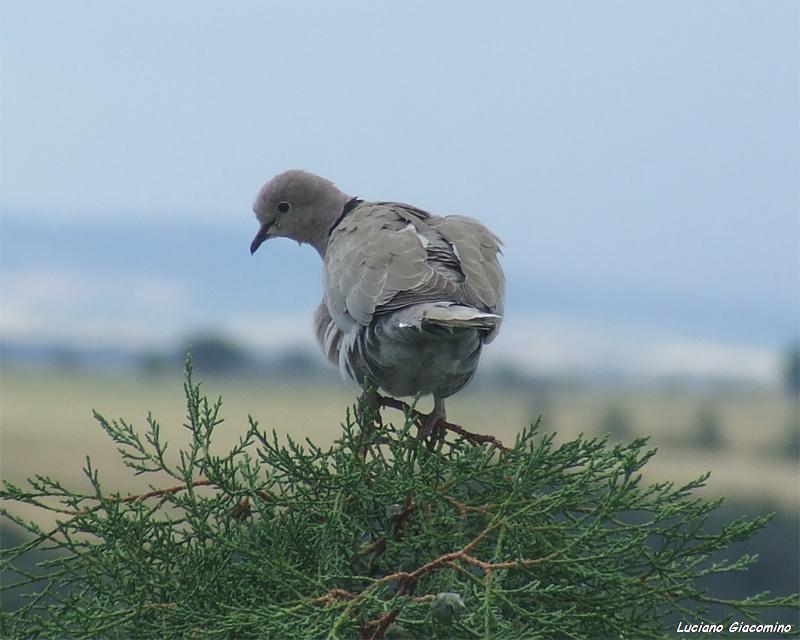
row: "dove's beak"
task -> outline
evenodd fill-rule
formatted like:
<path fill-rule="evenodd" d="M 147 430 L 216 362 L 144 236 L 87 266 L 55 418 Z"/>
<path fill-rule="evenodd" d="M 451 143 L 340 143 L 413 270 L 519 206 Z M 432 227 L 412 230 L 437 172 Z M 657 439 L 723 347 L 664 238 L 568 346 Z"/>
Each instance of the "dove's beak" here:
<path fill-rule="evenodd" d="M 258 232 L 252 242 L 250 246 L 250 252 L 252 256 L 255 252 L 265 240 L 267 240 L 269 236 L 270 225 L 267 223 L 263 223 Z"/>

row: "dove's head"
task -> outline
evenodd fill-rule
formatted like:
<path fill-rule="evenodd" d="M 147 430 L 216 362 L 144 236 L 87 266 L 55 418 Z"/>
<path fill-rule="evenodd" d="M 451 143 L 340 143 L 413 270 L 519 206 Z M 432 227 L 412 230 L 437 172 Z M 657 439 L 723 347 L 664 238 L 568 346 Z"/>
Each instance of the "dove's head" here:
<path fill-rule="evenodd" d="M 331 230 L 340 218 L 346 204 L 351 198 L 339 190 L 332 182 L 311 173 L 300 170 L 290 170 L 275 176 L 258 193 L 253 206 L 254 211 L 261 226 L 250 247 L 253 254 L 265 240 L 275 237 L 284 237 L 314 246 L 323 258 Z"/>

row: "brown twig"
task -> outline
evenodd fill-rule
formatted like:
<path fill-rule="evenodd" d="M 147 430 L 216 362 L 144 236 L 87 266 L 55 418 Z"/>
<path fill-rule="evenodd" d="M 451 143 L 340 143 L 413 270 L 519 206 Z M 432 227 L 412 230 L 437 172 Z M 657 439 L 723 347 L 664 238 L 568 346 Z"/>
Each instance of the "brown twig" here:
<path fill-rule="evenodd" d="M 393 609 L 378 618 L 361 626 L 360 631 L 363 640 L 380 640 L 384 638 L 385 633 L 389 627 L 394 621 L 400 613 L 399 609 Z"/>
<path fill-rule="evenodd" d="M 411 513 L 416 509 L 416 505 L 412 503 L 410 494 L 405 499 L 403 508 L 394 517 L 394 531 L 393 536 L 395 540 L 400 540 L 406 523 Z M 358 553 L 359 556 L 365 556 L 374 553 L 376 557 L 383 553 L 386 547 L 387 541 L 385 537 L 380 537 L 374 542 L 361 549 Z"/>
<path fill-rule="evenodd" d="M 163 489 L 157 489 L 143 494 L 131 495 L 121 498 L 117 498 L 115 502 L 124 503 L 138 501 L 143 501 L 149 498 L 179 493 L 181 491 L 186 490 L 190 487 L 205 486 L 213 486 L 213 483 L 209 480 L 205 479 L 203 480 L 196 480 L 189 484 L 180 485 Z"/>
<path fill-rule="evenodd" d="M 474 444 L 490 444 L 506 453 L 511 450 L 494 436 L 486 434 L 478 434 L 470 432 L 457 425 L 442 420 L 438 420 L 437 426 L 443 427 L 447 430 L 457 433 L 466 440 Z"/>
<path fill-rule="evenodd" d="M 466 519 L 469 513 L 483 513 L 495 509 L 497 505 L 489 504 L 478 505 L 474 506 L 463 503 L 447 495 L 443 495 L 442 498 L 452 506 L 458 510 L 462 518 Z"/>
<path fill-rule="evenodd" d="M 559 554 L 558 550 L 540 558 L 518 560 L 503 562 L 489 562 L 483 561 L 471 555 L 465 549 L 445 554 L 431 561 L 411 572 L 397 572 L 383 577 L 375 584 L 382 584 L 388 582 L 401 581 L 403 585 L 400 592 L 407 593 L 411 586 L 421 577 L 444 566 L 455 567 L 454 562 L 459 560 L 478 567 L 485 571 L 490 571 L 534 566 L 547 561 Z"/>
<path fill-rule="evenodd" d="M 445 554 L 419 567 L 411 572 L 397 572 L 382 577 L 373 584 L 370 589 L 388 582 L 401 582 L 397 595 L 404 595 L 408 593 L 419 578 L 442 567 L 446 567 L 461 572 L 465 572 L 456 562 L 460 561 L 479 567 L 489 575 L 496 570 L 535 566 L 555 557 L 560 552 L 556 551 L 543 557 L 531 559 L 525 559 L 503 562 L 486 562 L 473 556 L 472 552 L 496 525 L 490 525 L 466 546 L 458 551 Z M 379 640 L 383 638 L 386 631 L 399 614 L 400 609 L 393 609 L 380 617 L 360 627 L 362 639 Z M 419 603 L 429 602 L 433 596 L 428 595 L 414 598 L 414 602 Z M 362 596 L 363 592 L 349 599 L 355 599 Z"/>
<path fill-rule="evenodd" d="M 358 595 L 343 589 L 337 588 L 332 588 L 327 593 L 322 596 L 315 598 L 310 601 L 311 604 L 320 605 L 326 605 L 335 601 L 345 600 L 346 601 L 355 599 Z"/>
<path fill-rule="evenodd" d="M 555 557 L 560 552 L 556 551 L 543 557 L 531 559 L 525 559 L 503 562 L 486 562 L 473 556 L 472 552 L 480 543 L 497 525 L 491 525 L 486 528 L 467 545 L 460 550 L 445 554 L 419 567 L 411 572 L 400 571 L 382 577 L 374 584 L 378 585 L 390 582 L 400 581 L 402 585 L 399 594 L 408 593 L 412 585 L 421 577 L 444 566 L 452 566 L 455 561 L 460 561 L 477 566 L 486 571 L 535 566 Z"/>
<path fill-rule="evenodd" d="M 397 515 L 394 525 L 394 540 L 400 540 L 404 528 L 410 516 L 417 508 L 411 499 L 410 493 L 405 499 L 402 511 Z"/>

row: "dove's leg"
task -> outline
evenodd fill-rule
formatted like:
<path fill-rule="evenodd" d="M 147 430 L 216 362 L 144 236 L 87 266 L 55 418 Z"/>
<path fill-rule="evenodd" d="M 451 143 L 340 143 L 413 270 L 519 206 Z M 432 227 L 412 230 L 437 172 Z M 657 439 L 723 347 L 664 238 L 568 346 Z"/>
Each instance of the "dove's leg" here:
<path fill-rule="evenodd" d="M 434 421 L 434 426 L 440 419 L 446 422 L 446 412 L 445 407 L 444 398 L 434 394 L 433 397 L 434 401 L 434 405 L 433 409 L 429 415 Z"/>
<path fill-rule="evenodd" d="M 440 421 L 446 421 L 446 413 L 445 409 L 444 398 L 436 394 L 433 394 L 434 406 L 430 413 L 422 417 L 420 424 L 419 438 L 430 438 L 431 442 L 438 438 L 443 438 L 444 434 L 444 429 L 437 426 Z"/>

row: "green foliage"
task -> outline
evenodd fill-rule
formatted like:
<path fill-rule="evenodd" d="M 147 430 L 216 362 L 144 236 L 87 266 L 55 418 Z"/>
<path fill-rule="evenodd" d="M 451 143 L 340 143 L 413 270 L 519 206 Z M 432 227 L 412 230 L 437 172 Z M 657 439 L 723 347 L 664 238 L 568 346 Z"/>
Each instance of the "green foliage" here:
<path fill-rule="evenodd" d="M 49 510 L 59 521 L 49 532 L 3 508 L 3 513 L 33 534 L 32 540 L 4 552 L 0 570 L 17 578 L 3 582 L 4 593 L 27 591 L 24 604 L 0 619 L 1 637 L 406 638 L 658 638 L 674 634 L 664 616 L 679 613 L 685 619 L 709 621 L 704 612 L 709 605 L 725 605 L 740 618 L 754 618 L 763 607 L 796 606 L 796 596 L 774 597 L 762 593 L 742 601 L 723 601 L 697 587 L 700 576 L 743 570 L 756 558 L 719 559 L 719 552 L 763 528 L 768 519 L 737 520 L 713 534 L 703 529 L 709 515 L 719 504 L 692 496 L 707 476 L 678 488 L 669 483 L 644 485 L 638 472 L 654 454 L 643 439 L 612 447 L 603 439 L 580 438 L 558 446 L 534 427 L 523 431 L 508 450 L 492 440 L 476 445 L 447 431 L 448 440 L 422 441 L 412 433 L 414 413 L 408 410 L 402 426 L 382 425 L 366 401 L 349 413 L 336 443 L 327 449 L 262 432 L 253 418 L 240 442 L 225 456 L 212 453 L 211 442 L 221 423 L 221 400 L 209 402 L 187 370 L 185 389 L 191 445 L 171 464 L 158 422 L 150 415 L 143 434 L 126 422 L 96 416 L 133 472 L 171 480 L 140 496 L 122 496 L 107 491 L 90 459 L 84 470 L 94 490 L 80 495 L 47 476 L 34 476 L 25 489 L 6 482 L 1 493 L 6 506 L 15 501 Z M 23 569 L 21 561 L 29 551 L 48 552 L 35 571 Z"/>

